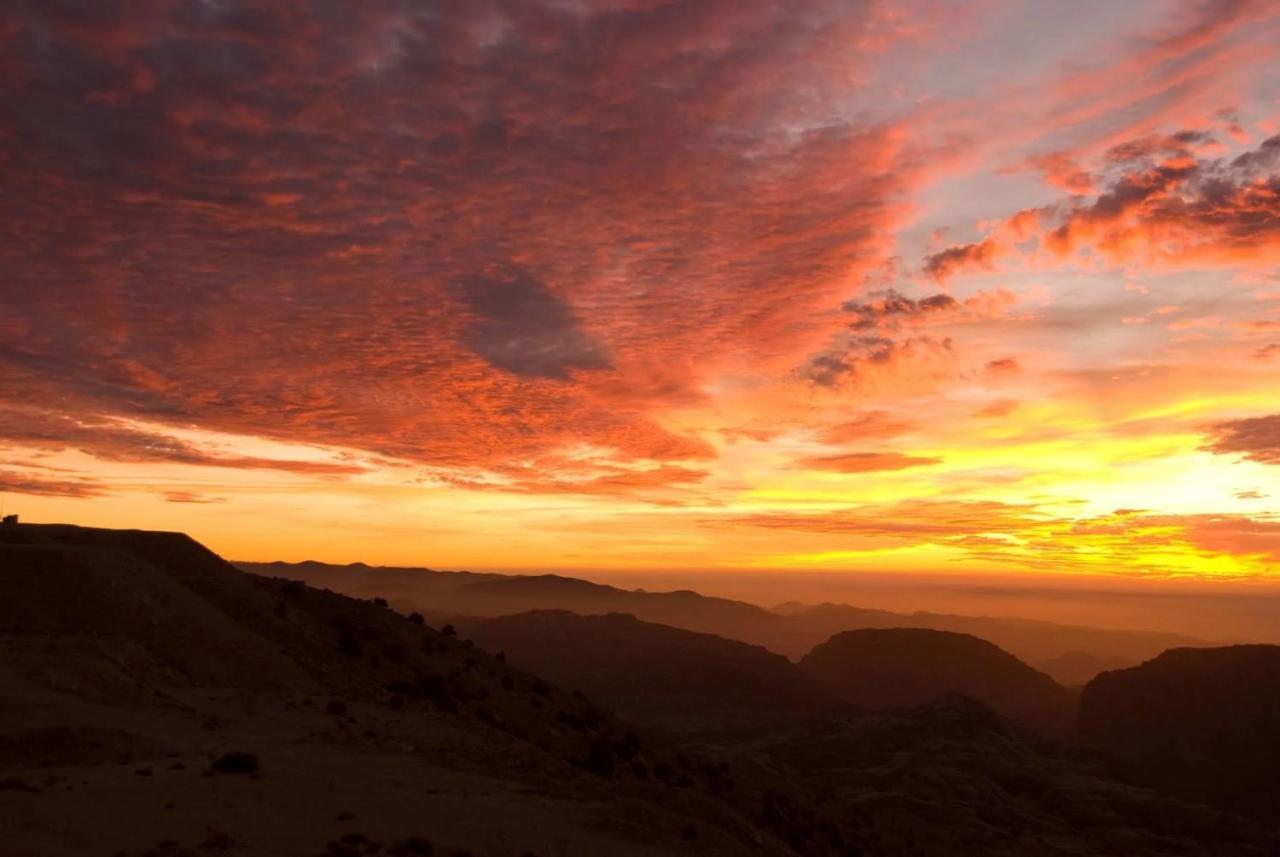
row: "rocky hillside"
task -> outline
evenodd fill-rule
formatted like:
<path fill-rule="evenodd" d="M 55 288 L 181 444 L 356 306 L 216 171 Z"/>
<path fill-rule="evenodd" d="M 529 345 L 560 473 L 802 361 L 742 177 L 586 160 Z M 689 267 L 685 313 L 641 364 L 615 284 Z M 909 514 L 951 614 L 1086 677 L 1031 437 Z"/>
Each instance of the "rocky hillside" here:
<path fill-rule="evenodd" d="M 795 718 L 838 707 L 837 700 L 789 660 L 758 646 L 647 622 L 625 614 L 585 616 L 565 611 L 538 611 L 504 617 L 456 621 L 461 632 L 489 650 L 505 652 L 511 663 L 530 669 L 566 687 L 579 688 L 592 697 L 607 700 L 616 711 L 634 720 L 655 723 L 676 731 L 754 727 L 782 719 Z"/>
<path fill-rule="evenodd" d="M 386 608 L 286 581 L 243 574 L 183 535 L 26 526 L 0 531 L 0 679 L 6 690 L 0 710 L 0 817 L 7 854 L 197 854 L 202 846 L 266 855 L 374 853 L 369 842 L 399 854 L 428 841 L 446 854 L 671 854 L 690 845 L 714 854 L 796 854 L 782 837 L 808 842 L 787 817 L 762 817 L 760 793 L 745 783 L 726 795 L 727 769 L 694 753 L 649 739 L 579 693 L 563 690 L 451 634 Z M 801 853 L 838 853 L 815 841 Z"/>
<path fill-rule="evenodd" d="M 1175 649 L 1133 668 L 1103 673 L 1084 687 L 1078 718 L 1078 730 L 1083 740 L 1123 763 L 1129 773 L 1172 793 L 1264 818 L 1280 819 L 1280 646 L 1251 645 L 1206 649 Z"/>
<path fill-rule="evenodd" d="M 519 649 L 493 653 L 449 626 L 288 580 L 243 574 L 183 535 L 23 525 L 0 530 L 0 821 L 0 853 L 43 855 L 326 855 L 330 857 L 423 854 L 510 857 L 533 855 L 939 855 L 1262 855 L 1265 835 L 1233 817 L 1118 783 L 1092 762 L 971 705 L 869 715 L 805 710 L 730 732 L 673 735 L 614 715 L 611 700 L 566 687 L 518 665 Z M 597 646 L 599 662 L 621 679 L 598 688 L 625 703 L 627 670 L 644 663 L 643 646 L 686 659 L 672 688 L 688 693 L 699 668 L 708 679 L 693 704 L 728 712 L 737 704 L 763 706 L 789 672 L 786 662 L 731 642 L 682 637 L 682 632 L 631 627 L 611 619 L 622 629 L 572 631 L 577 621 L 552 622 L 564 646 Z M 764 687 L 718 680 L 751 662 L 766 670 Z M 611 639 L 621 650 L 610 668 Z"/>
<path fill-rule="evenodd" d="M 935 630 L 909 628 L 905 629 L 863 629 L 839 633 L 815 649 L 800 662 L 802 668 L 848 702 L 868 709 L 884 709 L 924 704 L 954 694 L 970 697 L 1006 716 L 1028 724 L 1061 732 L 1070 725 L 1073 701 L 1070 694 L 1051 679 L 991 643 L 969 635 Z"/>

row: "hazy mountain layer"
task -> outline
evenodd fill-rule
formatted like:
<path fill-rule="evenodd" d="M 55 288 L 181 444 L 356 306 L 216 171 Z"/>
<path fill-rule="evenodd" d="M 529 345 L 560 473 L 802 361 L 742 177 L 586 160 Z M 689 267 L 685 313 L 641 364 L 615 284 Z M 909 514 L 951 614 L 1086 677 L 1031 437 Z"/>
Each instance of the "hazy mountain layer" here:
<path fill-rule="evenodd" d="M 566 610 L 582 614 L 627 613 L 646 621 L 717 635 L 762 646 L 796 660 L 840 631 L 862 628 L 922 627 L 966 633 L 987 639 L 1066 684 L 1082 684 L 1102 669 L 1139 662 L 1173 647 L 1205 644 L 1193 638 L 1161 632 L 1127 631 L 1063 625 L 1015 618 L 961 616 L 920 612 L 908 614 L 836 604 L 807 605 L 790 602 L 770 610 L 743 602 L 704 596 L 688 590 L 657 592 L 625 589 L 557 575 L 504 575 L 356 565 L 340 566 L 309 562 L 301 563 L 237 563 L 240 568 L 260 574 L 292 578 L 362 598 L 383 597 L 401 609 L 450 615 L 499 616 L 538 610 Z"/>
<path fill-rule="evenodd" d="M 1008 724 L 974 702 L 945 703 L 920 710 L 867 716 L 805 712 L 695 743 L 619 719 L 606 698 L 594 699 L 518 668 L 519 647 L 502 656 L 390 609 L 287 581 L 242 574 L 183 535 L 22 526 L 0 531 L 0 825 L 5 853 L 51 855 L 324 854 L 339 857 L 431 853 L 453 855 L 771 855 L 1262 854 L 1263 835 L 1238 819 L 1114 782 L 1095 762 Z M 678 650 L 690 662 L 679 670 L 705 670 L 701 706 L 728 712 L 737 704 L 765 704 L 743 665 L 760 663 L 765 690 L 797 703 L 810 697 L 796 669 L 760 650 L 606 617 L 605 627 L 541 649 L 545 656 L 593 644 L 619 677 L 612 694 L 630 677 L 662 675 L 662 662 Z M 596 624 L 561 617 L 556 628 Z M 654 665 L 646 665 L 644 639 L 652 640 Z"/>

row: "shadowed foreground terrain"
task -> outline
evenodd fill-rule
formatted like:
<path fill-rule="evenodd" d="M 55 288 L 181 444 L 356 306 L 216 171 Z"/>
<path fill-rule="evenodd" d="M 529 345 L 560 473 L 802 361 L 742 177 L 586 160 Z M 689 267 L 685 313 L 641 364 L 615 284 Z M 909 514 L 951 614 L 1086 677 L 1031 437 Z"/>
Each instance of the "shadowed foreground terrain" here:
<path fill-rule="evenodd" d="M 1175 794 L 1272 820 L 1280 819 L 1280 646 L 1246 645 L 1202 650 L 1177 648 L 1134 668 L 1101 674 L 1086 687 L 1081 700 L 1078 726 L 1083 740 L 1119 760 L 1137 778 Z"/>
<path fill-rule="evenodd" d="M 952 697 L 915 708 L 863 714 L 834 702 L 797 667 L 760 649 L 622 617 L 535 616 L 456 631 L 370 603 L 280 579 L 242 573 L 183 535 L 23 525 L 0 531 L 0 823 L 3 854 L 459 855 L 860 854 L 1268 854 L 1269 834 L 1261 825 L 1112 779 L 1103 760 L 1012 724 L 978 702 Z M 770 714 L 733 731 L 682 730 L 670 716 L 684 705 L 723 716 L 740 707 Z"/>

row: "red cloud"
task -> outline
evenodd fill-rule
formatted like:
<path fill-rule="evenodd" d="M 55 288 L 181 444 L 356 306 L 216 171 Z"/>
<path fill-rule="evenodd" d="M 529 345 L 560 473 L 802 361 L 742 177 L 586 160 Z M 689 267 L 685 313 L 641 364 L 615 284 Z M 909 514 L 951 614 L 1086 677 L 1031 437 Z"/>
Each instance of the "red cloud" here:
<path fill-rule="evenodd" d="M 913 430 L 916 426 L 908 421 L 897 418 L 888 412 L 880 410 L 859 413 L 851 419 L 826 428 L 819 435 L 820 440 L 825 444 L 836 445 L 869 439 L 881 439 L 896 436 Z"/>
<path fill-rule="evenodd" d="M 1086 247 L 1117 263 L 1138 261 L 1167 266 L 1219 266 L 1272 264 L 1280 254 L 1280 136 L 1270 138 L 1254 149 L 1229 160 L 1205 158 L 1194 148 L 1209 138 L 1204 132 L 1189 131 L 1170 136 L 1147 136 L 1111 147 L 1106 158 L 1116 169 L 1101 192 L 1088 201 L 1078 198 L 1041 209 L 1019 212 L 979 242 L 947 248 L 926 258 L 923 270 L 937 279 L 972 270 L 991 269 L 1010 246 L 997 236 L 1008 233 L 1026 236 L 1031 223 L 1040 247 L 1062 258 Z"/>
<path fill-rule="evenodd" d="M 46 478 L 29 474 L 10 471 L 0 471 L 0 493 L 10 493 L 73 498 L 88 498 L 102 496 L 107 492 L 98 481 L 87 479 L 63 480 Z"/>
<path fill-rule="evenodd" d="M 7 278 L 0 323 L 0 363 L 7 402 L 50 402 L 86 425 L 109 415 L 308 443 L 331 444 L 440 467 L 489 468 L 583 444 L 609 451 L 617 463 L 682 462 L 715 454 L 704 441 L 664 429 L 663 411 L 698 401 L 707 378 L 746 359 L 765 373 L 787 367 L 830 332 L 812 320 L 837 302 L 848 277 L 881 261 L 920 166 L 894 125 L 850 121 L 832 113 L 832 102 L 875 58 L 844 47 L 871 38 L 884 48 L 897 32 L 859 5 L 820 0 L 799 14 L 790 2 L 751 0 L 742 3 L 634 4 L 622 12 L 605 4 L 352 4 L 328 17 L 285 3 L 238 15 L 236 4 L 115 4 L 109 14 L 63 4 L 26 4 L 3 13 L 0 133 L 7 181 L 0 262 Z M 241 460 L 228 466 L 298 467 Z"/>
<path fill-rule="evenodd" d="M 925 263 L 924 270 L 927 275 L 938 281 L 945 281 L 956 274 L 980 270 L 994 270 L 996 262 L 1002 251 L 994 239 L 989 238 L 975 243 L 950 247 L 928 257 Z"/>

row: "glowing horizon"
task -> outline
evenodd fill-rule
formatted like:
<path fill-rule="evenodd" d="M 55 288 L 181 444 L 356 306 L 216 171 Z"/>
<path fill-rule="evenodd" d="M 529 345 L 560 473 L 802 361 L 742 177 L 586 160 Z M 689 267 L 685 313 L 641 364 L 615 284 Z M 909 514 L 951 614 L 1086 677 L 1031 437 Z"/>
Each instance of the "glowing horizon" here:
<path fill-rule="evenodd" d="M 1264 2 L 931 3 L 914 1 L 474 3 L 425 9 L 389 0 L 326 15 L 161 2 L 126 10 L 0 12 L 5 283 L 0 284 L 0 487 L 7 509 L 34 520 L 186 530 L 229 557 L 501 569 L 741 569 L 1111 575 L 1195 580 L 1280 578 L 1280 8 Z"/>

